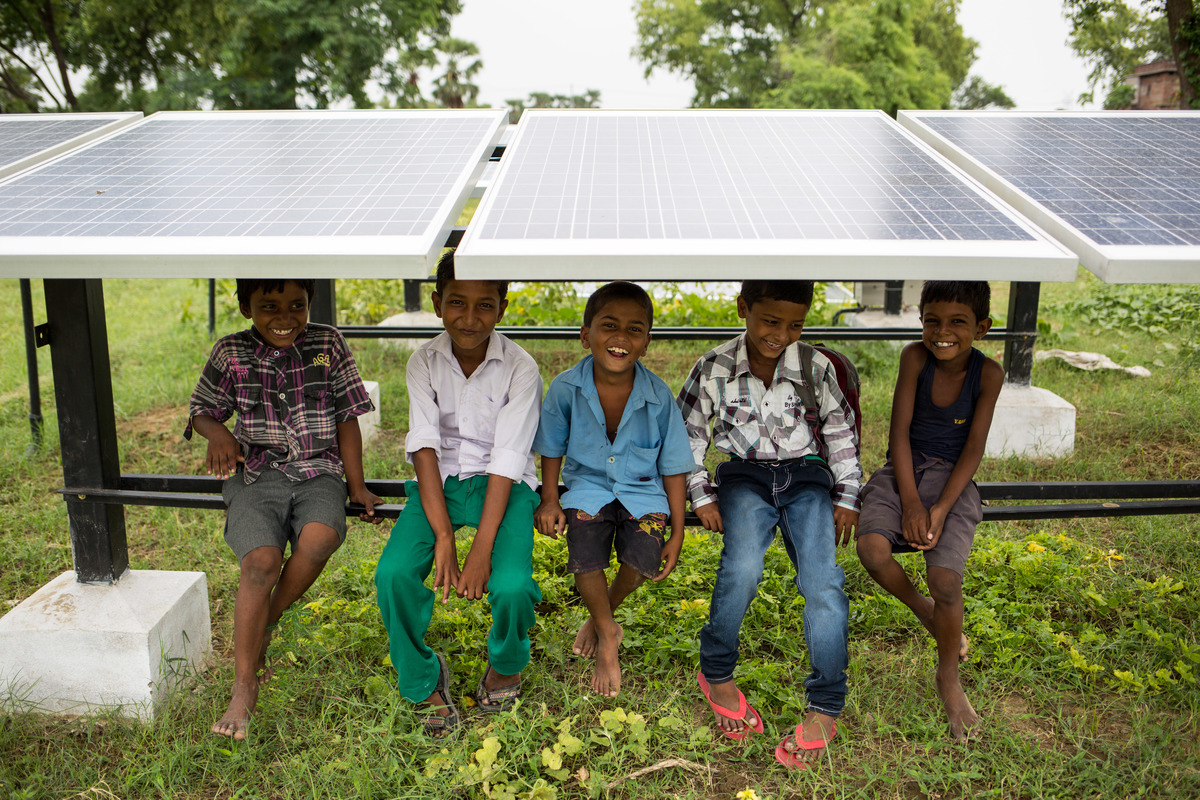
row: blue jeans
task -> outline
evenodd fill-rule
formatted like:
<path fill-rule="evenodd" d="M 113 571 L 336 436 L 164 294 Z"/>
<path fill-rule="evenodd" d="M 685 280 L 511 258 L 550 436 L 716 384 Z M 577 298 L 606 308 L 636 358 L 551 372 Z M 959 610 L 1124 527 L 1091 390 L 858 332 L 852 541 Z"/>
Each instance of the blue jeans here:
<path fill-rule="evenodd" d="M 731 681 L 738 660 L 740 626 L 763 576 L 764 558 L 778 525 L 785 548 L 796 570 L 796 584 L 805 601 L 803 616 L 805 638 L 812 670 L 805 682 L 807 708 L 837 717 L 844 705 L 848 656 L 848 601 L 843 589 L 845 573 L 837 563 L 829 473 L 822 463 L 800 460 L 780 462 L 731 461 L 718 467 L 718 502 L 724 526 L 724 541 L 710 607 L 710 617 L 700 634 L 700 668 L 709 684 Z"/>

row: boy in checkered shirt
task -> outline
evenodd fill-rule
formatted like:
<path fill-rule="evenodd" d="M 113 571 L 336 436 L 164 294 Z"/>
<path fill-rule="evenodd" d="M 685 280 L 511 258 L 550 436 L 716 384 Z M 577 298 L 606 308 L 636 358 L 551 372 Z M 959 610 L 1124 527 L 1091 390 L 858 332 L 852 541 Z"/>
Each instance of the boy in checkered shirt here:
<path fill-rule="evenodd" d="M 844 575 L 836 560 L 837 543 L 847 546 L 856 523 L 861 474 L 853 412 L 839 388 L 832 363 L 820 352 L 812 352 L 812 375 L 803 372 L 799 338 L 813 297 L 812 281 L 744 281 L 737 302 L 739 316 L 747 321 L 745 333 L 705 354 L 693 368 L 678 397 L 697 465 L 688 482 L 691 506 L 705 528 L 725 535 L 707 622 L 701 632 L 698 681 L 724 735 L 738 740 L 763 731 L 762 719 L 734 682 L 740 628 L 763 574 L 765 553 L 778 528 L 797 572 L 796 583 L 805 599 L 804 627 L 812 671 L 805 683 L 808 714 L 776 748 L 775 757 L 786 766 L 801 769 L 818 757 L 835 734 L 846 691 L 848 604 L 843 588 Z M 807 424 L 800 386 L 813 384 L 819 431 Z M 712 478 L 702 464 L 710 441 L 729 457 Z"/>
<path fill-rule="evenodd" d="M 252 321 L 252 328 L 223 338 L 215 344 L 191 399 L 185 439 L 195 431 L 208 440 L 206 463 L 209 473 L 224 477 L 223 496 L 227 509 L 225 539 L 241 562 L 234 616 L 235 677 L 230 706 L 211 731 L 240 740 L 245 739 L 260 687 L 272 677 L 265 658 L 272 631 L 285 610 L 307 590 L 346 536 L 346 498 L 366 506 L 362 519 L 376 522 L 372 507 L 382 501 L 367 489 L 363 476 L 361 435 L 357 417 L 374 409 L 343 336 L 336 329 L 308 322 L 309 307 L 315 286 L 314 280 L 238 279 L 237 292 L 241 314 Z M 224 424 L 236 411 L 237 419 L 232 434 Z M 284 561 L 284 552 L 290 541 L 292 555 Z"/>

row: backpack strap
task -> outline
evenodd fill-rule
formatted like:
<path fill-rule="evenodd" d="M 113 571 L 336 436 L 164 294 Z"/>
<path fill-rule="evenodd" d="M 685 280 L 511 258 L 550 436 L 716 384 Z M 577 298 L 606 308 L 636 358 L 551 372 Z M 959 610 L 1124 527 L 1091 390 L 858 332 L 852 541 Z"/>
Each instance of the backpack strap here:
<path fill-rule="evenodd" d="M 821 431 L 821 426 L 819 412 L 819 404 L 817 399 L 813 373 L 813 355 L 815 351 L 814 347 L 804 342 L 798 342 L 798 346 L 803 382 L 799 387 L 800 399 L 804 409 L 804 419 L 813 434 L 818 456 L 827 461 L 825 444 Z"/>

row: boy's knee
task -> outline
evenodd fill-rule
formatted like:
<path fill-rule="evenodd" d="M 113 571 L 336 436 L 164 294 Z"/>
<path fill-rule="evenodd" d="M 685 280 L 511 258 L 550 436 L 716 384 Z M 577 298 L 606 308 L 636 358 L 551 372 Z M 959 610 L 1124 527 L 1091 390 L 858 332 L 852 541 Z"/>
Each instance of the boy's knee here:
<path fill-rule="evenodd" d="M 240 564 L 241 580 L 257 587 L 271 587 L 277 581 L 283 562 L 283 552 L 274 546 L 262 546 L 253 549 L 242 558 Z"/>
<path fill-rule="evenodd" d="M 857 554 L 860 561 L 866 569 L 871 570 L 879 569 L 887 564 L 893 557 L 890 543 L 885 536 L 877 533 L 863 533 L 857 537 L 855 545 Z"/>
<path fill-rule="evenodd" d="M 960 575 L 952 570 L 939 567 L 929 567 L 927 581 L 931 598 L 936 603 L 944 605 L 954 605 L 962 603 L 962 580 Z"/>
<path fill-rule="evenodd" d="M 317 523 L 309 523 L 304 526 L 298 539 L 296 548 L 292 556 L 300 555 L 315 563 L 325 563 L 340 548 L 341 540 L 337 532 L 325 524 Z"/>
<path fill-rule="evenodd" d="M 494 573 L 490 576 L 487 586 L 490 603 L 494 606 L 515 603 L 533 603 L 536 595 L 537 587 L 531 576 L 519 573 L 505 574 Z"/>

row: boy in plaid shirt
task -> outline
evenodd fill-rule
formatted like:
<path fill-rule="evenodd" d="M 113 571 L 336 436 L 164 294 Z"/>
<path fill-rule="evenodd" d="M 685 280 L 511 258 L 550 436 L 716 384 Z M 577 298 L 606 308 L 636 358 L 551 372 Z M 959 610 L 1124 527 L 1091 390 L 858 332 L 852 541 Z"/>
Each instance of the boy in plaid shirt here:
<path fill-rule="evenodd" d="M 848 545 L 856 521 L 861 474 L 853 412 L 840 391 L 831 362 L 819 352 L 812 353 L 813 375 L 802 374 L 799 339 L 812 299 L 812 281 L 744 281 L 737 301 L 739 316 L 746 320 L 746 333 L 700 357 L 678 396 L 697 465 L 688 482 L 691 506 L 706 529 L 725 534 L 708 620 L 700 634 L 700 671 L 696 677 L 724 735 L 739 740 L 763 731 L 762 719 L 733 681 L 741 624 L 763 575 L 765 554 L 777 526 L 797 572 L 796 583 L 805 599 L 804 626 L 812 671 L 805 683 L 808 713 L 792 733 L 779 743 L 774 755 L 784 765 L 800 769 L 819 756 L 836 732 L 835 720 L 843 708 L 846 686 L 848 602 L 843 590 L 844 573 L 836 561 L 836 544 Z M 800 385 L 814 384 L 820 428 L 815 431 L 806 423 Z M 714 445 L 731 458 L 717 468 L 714 481 L 702 464 L 711 438 Z M 818 437 L 823 440 L 826 458 L 821 458 Z"/>
<path fill-rule="evenodd" d="M 346 497 L 365 506 L 364 520 L 375 521 L 373 506 L 382 501 L 365 487 L 362 462 L 362 442 L 357 417 L 374 409 L 344 339 L 336 329 L 308 322 L 308 311 L 315 284 L 314 280 L 238 279 L 237 292 L 241 314 L 252 321 L 252 328 L 223 338 L 215 344 L 191 399 L 185 438 L 191 438 L 193 430 L 208 440 L 206 463 L 209 473 L 224 477 L 223 495 L 227 509 L 225 539 L 241 562 L 234 616 L 235 679 L 229 708 L 211 729 L 213 733 L 245 740 L 260 686 L 272 677 L 265 660 L 271 632 L 285 610 L 305 592 L 346 537 Z M 223 423 L 237 412 L 233 433 Z M 284 551 L 290 541 L 292 555 L 284 561 Z"/>

